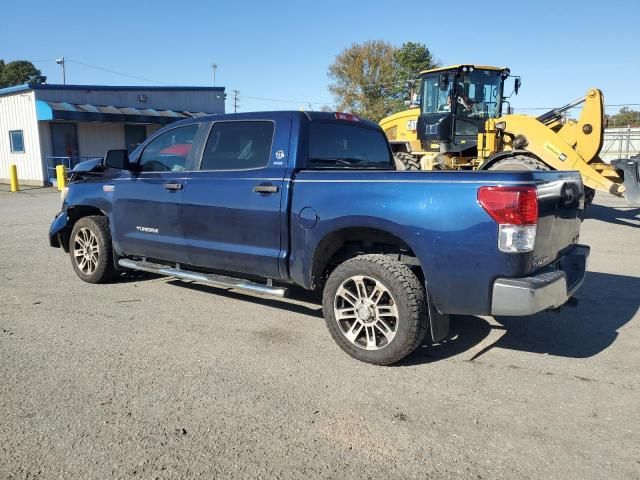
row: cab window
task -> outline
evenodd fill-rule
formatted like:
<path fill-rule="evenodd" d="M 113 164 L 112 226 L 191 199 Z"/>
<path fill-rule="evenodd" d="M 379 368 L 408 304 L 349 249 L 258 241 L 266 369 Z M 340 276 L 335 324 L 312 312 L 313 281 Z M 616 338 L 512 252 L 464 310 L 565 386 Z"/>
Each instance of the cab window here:
<path fill-rule="evenodd" d="M 163 133 L 148 144 L 144 149 L 140 158 L 140 165 L 143 172 L 153 172 L 184 171 L 186 166 L 187 159 L 191 150 L 198 128 L 198 124 L 175 128 Z"/>
<path fill-rule="evenodd" d="M 324 121 L 313 121 L 310 126 L 309 143 L 309 167 L 314 168 L 322 168 L 391 169 L 393 164 L 391 155 L 386 138 L 380 130 L 360 125 L 354 122 Z"/>

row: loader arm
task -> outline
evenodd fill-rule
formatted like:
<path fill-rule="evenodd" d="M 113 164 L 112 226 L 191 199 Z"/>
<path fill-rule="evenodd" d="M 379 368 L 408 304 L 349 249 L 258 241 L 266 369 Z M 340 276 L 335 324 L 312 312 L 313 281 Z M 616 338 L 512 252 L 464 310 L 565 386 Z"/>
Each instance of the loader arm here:
<path fill-rule="evenodd" d="M 603 96 L 599 89 L 591 89 L 584 98 L 559 109 L 553 110 L 537 118 L 525 115 L 507 115 L 490 122 L 489 128 L 494 127 L 503 133 L 499 136 L 504 144 L 499 150 L 508 150 L 514 138 L 518 137 L 518 148 L 524 147 L 552 168 L 558 170 L 576 170 L 580 172 L 585 185 L 594 189 L 604 191 L 621 197 L 625 189 L 621 179 L 611 167 L 603 162 L 598 155 L 602 147 L 604 130 L 603 109 Z M 558 121 L 561 113 L 582 103 L 585 103 L 577 121 L 569 120 L 563 124 Z"/>

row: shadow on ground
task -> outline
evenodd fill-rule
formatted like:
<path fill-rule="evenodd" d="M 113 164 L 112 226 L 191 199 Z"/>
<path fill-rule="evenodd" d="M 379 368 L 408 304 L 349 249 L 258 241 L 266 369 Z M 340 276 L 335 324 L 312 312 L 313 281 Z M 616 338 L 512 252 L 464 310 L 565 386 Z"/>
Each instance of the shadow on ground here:
<path fill-rule="evenodd" d="M 281 310 L 285 310 L 322 319 L 321 295 L 317 292 L 310 291 L 296 287 L 289 287 L 289 294 L 287 298 L 281 299 L 270 297 L 255 296 L 248 294 L 226 289 L 218 288 L 203 284 L 188 282 L 176 279 L 172 279 L 166 283 L 189 289 L 210 294 L 243 301 Z M 314 304 L 313 306 L 302 305 L 294 302 L 304 302 Z"/>
<path fill-rule="evenodd" d="M 556 311 L 549 311 L 526 317 L 495 317 L 500 326 L 492 325 L 483 318 L 472 316 L 452 316 L 450 334 L 443 342 L 433 345 L 426 342 L 399 365 L 412 365 L 431 362 L 452 357 L 468 351 L 482 342 L 494 329 L 505 331 L 498 340 L 476 353 L 471 360 L 476 359 L 496 347 L 573 358 L 584 358 L 596 355 L 612 345 L 618 336 L 618 330 L 633 318 L 640 306 L 640 278 L 589 271 L 584 283 L 577 295 L 579 302 L 574 308 L 566 306 Z M 252 303 L 263 306 L 309 316 L 318 319 L 322 319 L 321 294 L 296 287 L 290 288 L 289 298 L 284 299 L 256 296 L 201 284 L 172 279 L 167 283 L 192 290 Z M 139 272 L 127 274 L 121 281 L 136 281 L 158 278 L 158 276 Z"/>
<path fill-rule="evenodd" d="M 543 312 L 529 317 L 495 317 L 500 326 L 493 326 L 482 318 L 469 316 L 453 316 L 451 320 L 451 331 L 449 337 L 440 344 L 422 346 L 400 365 L 411 365 L 430 362 L 451 357 L 465 352 L 478 344 L 488 336 L 492 329 L 505 330 L 499 339 L 474 355 L 471 360 L 476 359 L 496 347 L 573 358 L 587 358 L 598 354 L 612 345 L 618 336 L 618 330 L 635 317 L 640 305 L 640 278 L 594 272 L 589 272 L 582 287 L 578 292 L 579 304 L 575 307 L 564 307 L 560 310 Z"/>
<path fill-rule="evenodd" d="M 623 208 L 617 208 L 595 204 L 592 204 L 585 210 L 584 219 L 594 219 L 609 223 L 640 228 L 640 209 L 631 207 Z"/>

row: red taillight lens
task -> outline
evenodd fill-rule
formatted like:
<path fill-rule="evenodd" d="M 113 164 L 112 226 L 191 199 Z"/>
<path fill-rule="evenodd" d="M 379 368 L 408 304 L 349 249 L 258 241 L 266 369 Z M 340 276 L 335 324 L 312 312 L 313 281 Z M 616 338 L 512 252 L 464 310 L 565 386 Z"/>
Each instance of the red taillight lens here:
<path fill-rule="evenodd" d="M 361 120 L 358 116 L 352 114 L 340 112 L 336 112 L 335 114 L 335 118 L 339 120 L 345 120 L 349 121 L 358 122 Z"/>
<path fill-rule="evenodd" d="M 498 224 L 521 225 L 530 225 L 537 224 L 538 218 L 538 208 L 537 189 L 534 187 L 498 187 L 480 187 L 478 191 L 478 202 Z"/>

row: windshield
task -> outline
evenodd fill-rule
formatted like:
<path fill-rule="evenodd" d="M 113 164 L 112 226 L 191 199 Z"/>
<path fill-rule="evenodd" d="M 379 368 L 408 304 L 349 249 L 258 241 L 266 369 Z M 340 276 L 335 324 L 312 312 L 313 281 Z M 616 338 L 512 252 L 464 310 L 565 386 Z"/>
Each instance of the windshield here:
<path fill-rule="evenodd" d="M 313 168 L 352 168 L 361 169 L 365 168 L 386 169 L 392 169 L 392 159 L 385 136 L 381 131 L 352 123 L 333 121 L 326 122 L 314 121 L 310 126 L 309 149 L 309 165 Z"/>
<path fill-rule="evenodd" d="M 423 79 L 423 90 L 422 113 L 444 113 L 452 111 L 452 103 L 456 104 L 456 114 L 463 116 L 481 119 L 495 118 L 499 116 L 499 110 L 501 95 L 501 78 L 502 72 L 491 70 L 475 70 L 471 72 L 459 72 L 458 76 L 454 71 L 428 77 Z"/>

